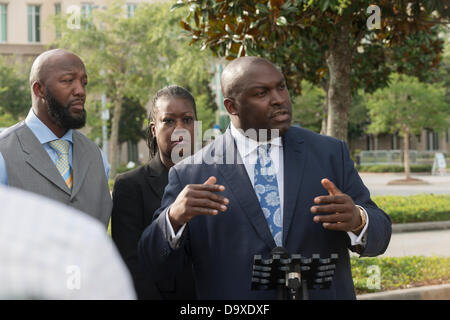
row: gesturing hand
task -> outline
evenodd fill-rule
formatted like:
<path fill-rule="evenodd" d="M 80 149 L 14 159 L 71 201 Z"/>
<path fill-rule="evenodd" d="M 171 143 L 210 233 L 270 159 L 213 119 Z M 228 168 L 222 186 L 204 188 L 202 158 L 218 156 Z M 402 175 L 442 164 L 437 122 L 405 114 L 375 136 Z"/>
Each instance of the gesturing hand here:
<path fill-rule="evenodd" d="M 322 185 L 328 190 L 329 194 L 328 196 L 319 196 L 314 199 L 314 203 L 318 205 L 310 208 L 311 213 L 315 214 L 322 213 L 334 213 L 327 215 L 318 215 L 314 216 L 313 221 L 317 223 L 322 223 L 322 225 L 325 229 L 348 232 L 358 227 L 362 222 L 359 210 L 355 205 L 351 197 L 343 193 L 329 180 L 325 178 L 321 180 Z"/>
<path fill-rule="evenodd" d="M 185 186 L 169 209 L 169 219 L 175 232 L 184 224 L 191 220 L 194 216 L 201 215 L 218 215 L 219 210 L 223 212 L 227 210 L 226 206 L 230 201 L 226 198 L 215 193 L 225 191 L 224 185 L 217 185 L 215 176 L 211 176 L 202 184 L 190 184 Z"/>

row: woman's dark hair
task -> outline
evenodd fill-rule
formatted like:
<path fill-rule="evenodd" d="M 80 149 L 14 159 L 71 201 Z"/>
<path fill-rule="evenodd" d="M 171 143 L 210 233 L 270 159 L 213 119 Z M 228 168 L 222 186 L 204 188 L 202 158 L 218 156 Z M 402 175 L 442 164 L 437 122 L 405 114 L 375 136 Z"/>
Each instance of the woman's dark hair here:
<path fill-rule="evenodd" d="M 157 109 L 156 105 L 158 100 L 161 98 L 173 98 L 182 99 L 186 100 L 190 102 L 193 108 L 195 118 L 197 118 L 196 104 L 194 98 L 189 91 L 182 87 L 177 85 L 171 85 L 165 87 L 161 89 L 155 94 L 150 103 L 149 110 L 149 123 L 156 120 L 156 113 Z M 149 124 L 147 129 L 146 138 L 147 145 L 149 149 L 150 159 L 154 157 L 158 150 L 156 138 L 152 133 L 151 129 Z"/>

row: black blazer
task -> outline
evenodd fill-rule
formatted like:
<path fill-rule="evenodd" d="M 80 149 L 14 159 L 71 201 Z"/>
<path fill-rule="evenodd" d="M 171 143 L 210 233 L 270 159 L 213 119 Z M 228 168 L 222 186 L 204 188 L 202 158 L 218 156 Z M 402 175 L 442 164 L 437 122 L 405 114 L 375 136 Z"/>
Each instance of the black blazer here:
<path fill-rule="evenodd" d="M 133 279 L 138 299 L 195 299 L 195 292 L 191 265 L 184 269 L 182 274 L 173 279 L 161 281 L 161 279 L 153 279 L 151 274 L 140 268 L 137 252 L 137 245 L 141 235 L 147 226 L 151 224 L 154 212 L 160 207 L 164 189 L 168 182 L 168 170 L 162 163 L 157 153 L 154 158 L 146 165 L 120 175 L 116 178 L 113 190 L 113 206 L 111 222 L 112 237 L 122 257 L 129 269 Z"/>

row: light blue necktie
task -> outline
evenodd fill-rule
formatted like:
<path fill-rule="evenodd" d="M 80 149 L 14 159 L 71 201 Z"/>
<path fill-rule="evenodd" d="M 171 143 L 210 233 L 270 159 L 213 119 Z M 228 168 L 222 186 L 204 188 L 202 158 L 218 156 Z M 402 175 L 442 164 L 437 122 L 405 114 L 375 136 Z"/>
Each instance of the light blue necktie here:
<path fill-rule="evenodd" d="M 276 177 L 276 171 L 270 156 L 270 144 L 268 145 L 263 145 L 258 147 L 257 152 L 257 162 L 255 166 L 254 187 L 257 196 L 273 237 L 277 246 L 282 246 L 282 224 L 281 217 L 280 200 L 277 180 Z"/>
<path fill-rule="evenodd" d="M 73 173 L 69 161 L 69 154 L 70 142 L 62 139 L 52 141 L 48 144 L 58 153 L 58 158 L 55 164 L 63 179 L 70 190 L 72 190 L 73 180 Z"/>

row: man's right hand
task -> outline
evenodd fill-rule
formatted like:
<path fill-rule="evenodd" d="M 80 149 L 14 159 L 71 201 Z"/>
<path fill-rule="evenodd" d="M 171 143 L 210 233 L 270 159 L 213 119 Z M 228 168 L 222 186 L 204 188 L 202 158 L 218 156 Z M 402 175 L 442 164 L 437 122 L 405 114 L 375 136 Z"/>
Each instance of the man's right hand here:
<path fill-rule="evenodd" d="M 217 185 L 215 176 L 211 176 L 202 184 L 187 184 L 177 197 L 175 201 L 169 209 L 169 219 L 173 228 L 176 233 L 181 227 L 183 225 L 188 222 L 194 217 L 198 215 L 217 215 L 221 211 L 226 211 L 229 200 L 226 198 L 215 193 L 225 191 L 224 185 Z"/>

